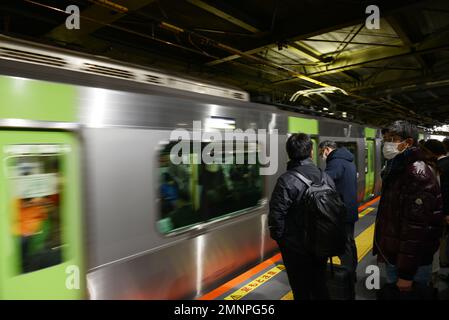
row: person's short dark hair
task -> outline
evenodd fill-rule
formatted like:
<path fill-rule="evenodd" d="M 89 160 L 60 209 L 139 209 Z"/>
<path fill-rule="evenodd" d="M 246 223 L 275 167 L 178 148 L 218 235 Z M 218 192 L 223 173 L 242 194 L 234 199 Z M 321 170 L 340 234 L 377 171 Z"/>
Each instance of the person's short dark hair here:
<path fill-rule="evenodd" d="M 288 139 L 286 145 L 287 154 L 291 160 L 297 160 L 301 161 L 310 157 L 313 145 L 312 141 L 308 135 L 303 133 L 299 133 L 297 134 L 292 134 Z"/>
<path fill-rule="evenodd" d="M 443 141 L 443 143 L 446 149 L 446 152 L 449 152 L 449 138 L 445 138 Z"/>
<path fill-rule="evenodd" d="M 412 143 L 416 146 L 418 142 L 418 138 L 419 136 L 417 127 L 413 124 L 407 121 L 403 120 L 397 120 L 390 124 L 386 129 L 387 129 L 389 134 L 393 134 L 398 136 L 405 140 L 409 138 L 413 139 L 414 143 Z"/>
<path fill-rule="evenodd" d="M 438 157 L 439 156 L 446 155 L 446 150 L 444 145 L 441 141 L 434 139 L 429 139 L 424 143 L 424 147 L 434 154 L 434 155 Z"/>
<path fill-rule="evenodd" d="M 326 141 L 322 141 L 319 145 L 319 149 L 323 149 L 327 147 L 328 147 L 334 150 L 335 148 L 336 150 L 338 146 L 337 146 L 336 142 L 328 140 L 324 140 Z"/>

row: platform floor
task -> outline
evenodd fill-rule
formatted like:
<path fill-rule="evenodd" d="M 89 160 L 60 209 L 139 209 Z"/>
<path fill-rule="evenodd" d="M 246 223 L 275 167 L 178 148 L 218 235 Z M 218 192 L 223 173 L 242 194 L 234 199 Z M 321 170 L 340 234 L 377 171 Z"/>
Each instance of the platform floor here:
<path fill-rule="evenodd" d="M 200 300 L 293 300 L 293 295 L 288 280 L 284 265 L 283 265 L 281 254 L 277 254 L 219 287 L 200 297 Z M 376 294 L 375 290 L 368 290 L 365 285 L 366 278 L 369 276 L 366 272 L 367 265 L 377 265 L 376 258 L 372 254 L 374 227 L 379 197 L 369 202 L 359 208 L 359 220 L 355 226 L 355 238 L 358 255 L 357 277 L 358 281 L 356 285 L 356 300 L 372 300 L 376 299 Z M 447 281 L 440 280 L 439 285 L 440 295 L 440 299 L 449 299 L 449 290 Z M 381 287 L 385 281 L 385 276 L 381 272 Z M 442 274 L 449 274 L 449 269 L 441 269 Z M 334 264 L 341 264 L 338 258 L 333 259 Z"/>

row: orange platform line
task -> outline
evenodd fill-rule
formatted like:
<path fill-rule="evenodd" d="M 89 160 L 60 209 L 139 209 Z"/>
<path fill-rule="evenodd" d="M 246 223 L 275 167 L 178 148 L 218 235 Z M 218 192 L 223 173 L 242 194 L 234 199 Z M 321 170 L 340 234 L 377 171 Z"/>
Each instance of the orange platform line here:
<path fill-rule="evenodd" d="M 360 206 L 359 205 L 358 211 L 360 212 L 367 208 L 368 207 L 372 206 L 374 204 L 380 200 L 380 196 L 377 197 L 370 201 Z"/>
<path fill-rule="evenodd" d="M 229 281 L 223 285 L 197 299 L 200 300 L 212 300 L 236 287 L 238 285 L 250 278 L 256 274 L 277 262 L 282 258 L 280 253 L 279 253 L 268 259 L 237 277 Z"/>

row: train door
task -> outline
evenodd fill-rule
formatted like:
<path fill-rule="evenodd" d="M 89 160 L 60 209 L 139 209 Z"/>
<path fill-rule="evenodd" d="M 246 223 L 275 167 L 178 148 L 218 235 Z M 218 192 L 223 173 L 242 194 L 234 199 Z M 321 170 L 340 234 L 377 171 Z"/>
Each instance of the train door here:
<path fill-rule="evenodd" d="M 372 139 L 366 139 L 365 142 L 365 191 L 364 200 L 367 200 L 373 196 L 375 184 L 375 141 Z"/>
<path fill-rule="evenodd" d="M 0 299 L 79 299 L 84 297 L 84 288 L 82 259 L 79 170 L 79 145 L 73 133 L 54 131 L 36 131 L 0 130 L 0 156 L 1 160 L 0 179 Z"/>

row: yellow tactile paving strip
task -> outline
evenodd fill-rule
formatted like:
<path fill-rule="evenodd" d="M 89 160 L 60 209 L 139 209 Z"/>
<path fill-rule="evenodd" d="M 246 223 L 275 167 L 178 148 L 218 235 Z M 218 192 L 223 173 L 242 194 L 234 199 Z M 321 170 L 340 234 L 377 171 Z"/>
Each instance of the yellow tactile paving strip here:
<path fill-rule="evenodd" d="M 358 236 L 357 236 L 355 240 L 357 249 L 358 259 L 359 263 L 369 252 L 373 246 L 373 241 L 375 225 L 374 223 L 367 228 Z M 281 298 L 281 300 L 293 300 L 293 295 L 291 291 Z M 337 257 L 333 257 L 333 264 L 340 264 L 340 259 Z"/>
<path fill-rule="evenodd" d="M 271 279 L 280 273 L 284 270 L 285 270 L 285 266 L 283 265 L 276 265 L 276 266 L 255 279 L 241 288 L 235 291 L 229 295 L 224 298 L 224 300 L 239 300 L 248 294 L 267 281 Z"/>

